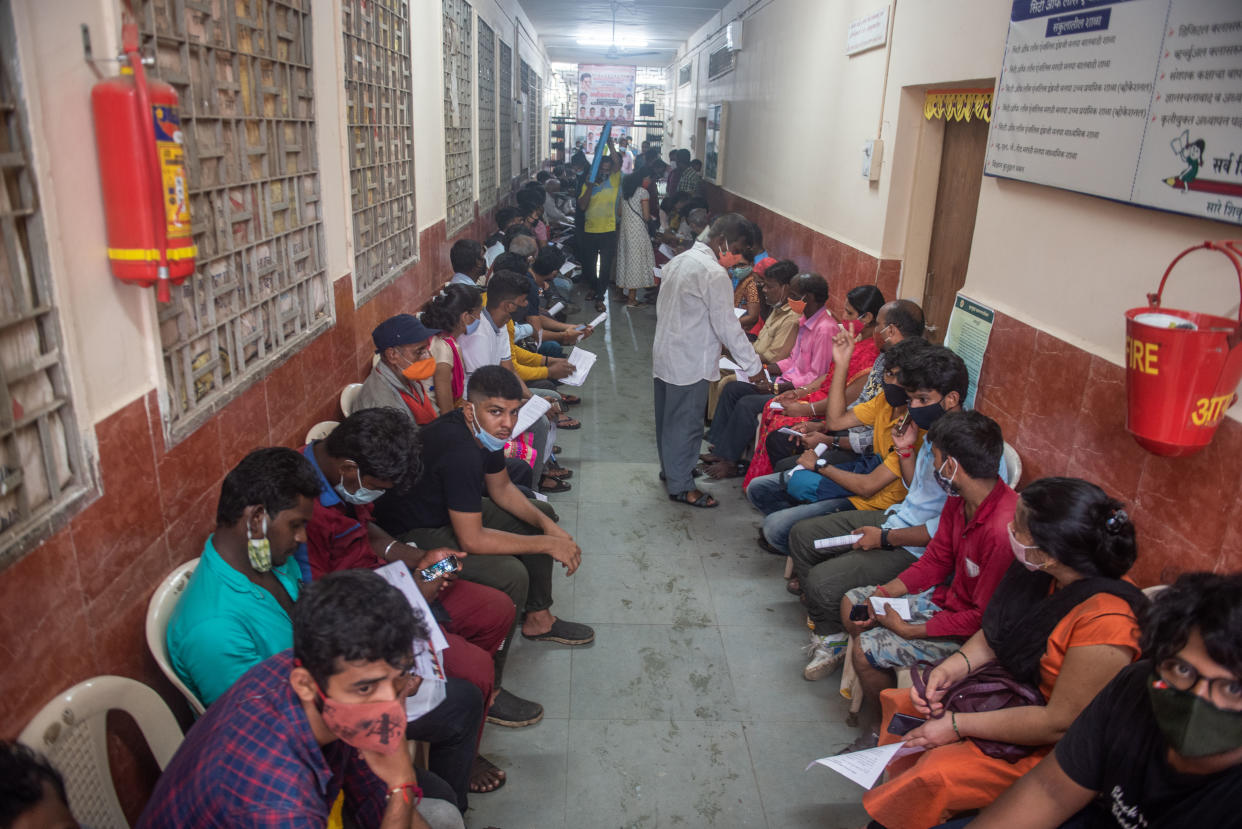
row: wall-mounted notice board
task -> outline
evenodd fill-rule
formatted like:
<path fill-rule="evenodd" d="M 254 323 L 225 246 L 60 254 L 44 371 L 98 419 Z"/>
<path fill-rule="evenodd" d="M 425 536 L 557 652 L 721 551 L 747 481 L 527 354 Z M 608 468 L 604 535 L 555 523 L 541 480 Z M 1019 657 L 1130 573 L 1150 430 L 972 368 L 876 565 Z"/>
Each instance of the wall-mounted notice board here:
<path fill-rule="evenodd" d="M 986 174 L 1048 185 L 1169 211 L 1242 224 L 1242 3 L 1237 0 L 1014 0 L 1003 67 L 994 104 L 986 165 Z"/>

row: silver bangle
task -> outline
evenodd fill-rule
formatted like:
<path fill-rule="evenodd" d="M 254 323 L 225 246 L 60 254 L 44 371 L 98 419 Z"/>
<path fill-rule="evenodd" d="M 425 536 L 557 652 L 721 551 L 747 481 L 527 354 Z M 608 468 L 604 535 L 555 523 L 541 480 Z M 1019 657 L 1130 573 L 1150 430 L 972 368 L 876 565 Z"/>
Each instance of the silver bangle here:
<path fill-rule="evenodd" d="M 386 546 L 383 551 L 382 556 L 386 561 L 390 560 L 389 555 L 390 550 L 393 545 L 399 543 L 397 539 L 393 539 Z"/>

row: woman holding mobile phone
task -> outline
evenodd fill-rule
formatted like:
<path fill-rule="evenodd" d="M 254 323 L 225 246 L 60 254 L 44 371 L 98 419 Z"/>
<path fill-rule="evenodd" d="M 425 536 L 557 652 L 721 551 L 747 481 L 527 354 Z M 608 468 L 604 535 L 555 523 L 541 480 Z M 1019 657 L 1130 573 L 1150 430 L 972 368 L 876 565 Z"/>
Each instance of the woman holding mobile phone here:
<path fill-rule="evenodd" d="M 1121 669 L 1139 657 L 1139 631 L 1136 615 L 1147 601 L 1139 589 L 1122 578 L 1136 559 L 1135 531 L 1121 503 L 1093 484 L 1076 478 L 1046 478 L 1033 482 L 1022 492 L 1008 533 L 1015 560 L 985 610 L 982 629 L 930 672 L 924 691 L 893 689 L 881 694 L 886 726 L 896 713 L 928 720 L 903 735 L 908 746 L 928 749 L 889 765 L 890 781 L 866 793 L 863 803 L 869 815 L 880 825 L 910 829 L 938 825 L 955 814 L 984 807 L 1047 754 L 1086 705 Z M 967 713 L 953 711 L 945 692 L 984 666 L 997 662 L 1017 681 L 1036 689 L 1046 703 Z M 984 752 L 975 739 L 1029 747 L 1030 753 L 1015 762 Z M 884 732 L 881 745 L 903 738 Z"/>

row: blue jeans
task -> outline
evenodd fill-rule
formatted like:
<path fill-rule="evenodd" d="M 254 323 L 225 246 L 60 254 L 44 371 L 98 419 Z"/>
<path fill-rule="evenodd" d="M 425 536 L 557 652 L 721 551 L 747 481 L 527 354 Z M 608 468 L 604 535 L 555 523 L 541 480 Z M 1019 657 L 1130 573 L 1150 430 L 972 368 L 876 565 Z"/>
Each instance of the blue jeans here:
<path fill-rule="evenodd" d="M 763 527 L 763 535 L 771 545 L 787 555 L 789 554 L 789 537 L 795 525 L 802 520 L 842 511 L 855 509 L 853 503 L 845 498 L 823 500 L 785 508 L 768 514 L 764 520 Z M 759 479 L 751 483 L 756 483 Z"/>
<path fill-rule="evenodd" d="M 542 355 L 554 358 L 562 358 L 564 354 L 563 346 L 559 343 L 554 341 L 546 340 L 539 345 L 538 353 Z"/>

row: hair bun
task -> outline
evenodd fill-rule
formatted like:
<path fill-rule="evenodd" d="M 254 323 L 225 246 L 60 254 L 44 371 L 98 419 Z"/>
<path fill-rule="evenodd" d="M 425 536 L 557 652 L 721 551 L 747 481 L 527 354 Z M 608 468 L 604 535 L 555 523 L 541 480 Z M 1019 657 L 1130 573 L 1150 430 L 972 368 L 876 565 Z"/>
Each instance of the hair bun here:
<path fill-rule="evenodd" d="M 1105 520 L 1105 528 L 1110 534 L 1117 535 L 1129 524 L 1129 517 L 1124 509 L 1118 508 L 1111 513 L 1109 517 Z"/>

